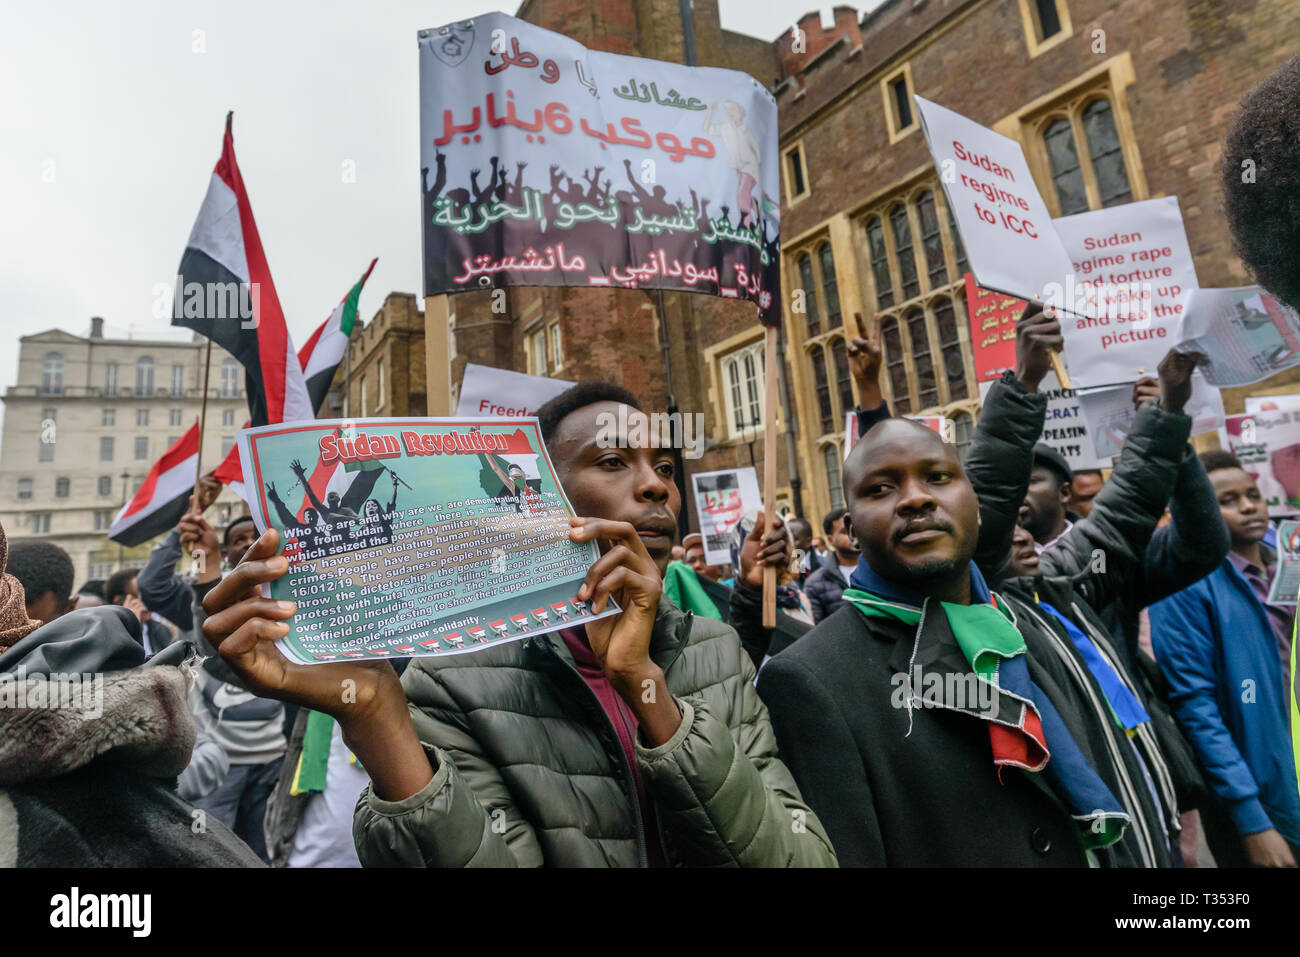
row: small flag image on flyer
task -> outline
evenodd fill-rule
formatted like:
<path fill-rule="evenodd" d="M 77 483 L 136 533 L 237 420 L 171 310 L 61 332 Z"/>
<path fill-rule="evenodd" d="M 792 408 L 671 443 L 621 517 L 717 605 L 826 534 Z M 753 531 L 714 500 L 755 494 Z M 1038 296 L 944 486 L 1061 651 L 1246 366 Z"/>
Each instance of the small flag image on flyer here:
<path fill-rule="evenodd" d="M 568 537 L 573 511 L 556 477 L 534 418 L 494 419 L 374 418 L 283 423 L 241 431 L 238 440 L 250 505 L 259 530 L 276 527 L 290 570 L 265 588 L 271 598 L 297 602 L 289 633 L 277 644 L 288 659 L 305 663 L 467 653 L 620 612 L 613 600 L 599 616 L 576 595 L 598 554 L 596 543 L 577 544 Z"/>

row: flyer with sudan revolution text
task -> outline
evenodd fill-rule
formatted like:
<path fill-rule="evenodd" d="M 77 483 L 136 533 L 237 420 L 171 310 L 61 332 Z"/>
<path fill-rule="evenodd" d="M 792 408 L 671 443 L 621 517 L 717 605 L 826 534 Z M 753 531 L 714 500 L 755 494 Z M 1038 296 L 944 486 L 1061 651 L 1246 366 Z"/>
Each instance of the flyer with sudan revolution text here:
<path fill-rule="evenodd" d="M 270 597 L 299 604 L 279 648 L 292 660 L 308 663 L 461 653 L 574 625 L 619 612 L 613 600 L 599 617 L 576 597 L 587 571 L 599 554 L 594 543 L 576 544 L 567 537 L 572 510 L 558 482 L 534 418 L 500 419 L 375 418 L 282 423 L 239 432 L 239 444 L 254 518 L 260 530 L 277 528 L 290 571 L 269 586 Z"/>

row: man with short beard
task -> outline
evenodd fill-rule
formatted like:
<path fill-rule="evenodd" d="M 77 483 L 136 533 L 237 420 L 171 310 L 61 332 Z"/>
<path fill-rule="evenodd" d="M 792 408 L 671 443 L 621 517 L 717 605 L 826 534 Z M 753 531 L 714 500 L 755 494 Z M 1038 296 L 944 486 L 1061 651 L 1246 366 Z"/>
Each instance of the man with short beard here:
<path fill-rule="evenodd" d="M 825 822 L 842 864 L 1028 866 L 1040 865 L 1167 866 L 1171 862 L 1166 820 L 1178 815 L 1148 788 L 1149 773 L 1167 779 L 1157 742 L 1143 740 L 1144 757 L 1131 745 L 1079 650 L 1018 598 L 993 596 L 972 559 L 984 541 L 980 521 L 983 509 L 952 448 L 924 426 L 891 418 L 872 427 L 845 464 L 845 492 L 862 557 L 841 609 L 765 666 L 758 683 L 786 759 L 807 799 Z M 1049 347 L 1061 345 L 1058 322 L 1040 315 L 1022 321 L 1017 376 L 1033 386 L 1047 370 Z M 1172 478 L 1187 430 L 1170 439 L 1167 470 Z M 1032 436 L 1013 467 L 1027 477 Z M 1008 554 L 1015 506 L 1000 547 Z M 1068 583 L 1057 600 L 1070 607 Z"/>
<path fill-rule="evenodd" d="M 560 482 L 578 517 L 570 521 L 569 538 L 604 546 L 576 595 L 599 612 L 614 598 L 622 613 L 464 655 L 413 659 L 400 682 L 389 661 L 304 666 L 287 661 L 275 647 L 295 607 L 262 598 L 258 587 L 288 571 L 274 530 L 269 530 L 225 581 L 208 594 L 205 632 L 226 662 L 258 693 L 322 711 L 338 720 L 345 743 L 371 775 L 372 784 L 358 804 L 353 831 L 361 863 L 368 866 L 833 866 L 836 857 L 816 816 L 809 810 L 777 752 L 766 711 L 753 687 L 755 671 L 734 630 L 715 620 L 684 615 L 662 596 L 662 573 L 670 558 L 680 504 L 671 449 L 633 446 L 624 435 L 612 448 L 597 438 L 604 415 L 625 423 L 637 400 L 621 387 L 596 383 L 576 386 L 538 409 L 539 425 Z M 745 573 L 786 549 L 753 536 L 753 547 L 741 555 Z M 356 695 L 342 702 L 339 687 L 350 680 Z"/>
<path fill-rule="evenodd" d="M 765 665 L 758 681 L 784 756 L 810 805 L 824 822 L 842 864 L 878 866 L 1111 866 L 1121 862 L 1111 850 L 1132 821 L 1095 769 L 1111 760 L 1096 751 L 1092 715 L 1075 713 L 1050 672 L 1031 657 L 1004 600 L 993 596 L 972 560 L 979 535 L 979 503 L 953 448 L 925 426 L 898 418 L 874 425 L 850 455 L 843 473 L 852 529 L 863 553 L 842 608 Z"/>

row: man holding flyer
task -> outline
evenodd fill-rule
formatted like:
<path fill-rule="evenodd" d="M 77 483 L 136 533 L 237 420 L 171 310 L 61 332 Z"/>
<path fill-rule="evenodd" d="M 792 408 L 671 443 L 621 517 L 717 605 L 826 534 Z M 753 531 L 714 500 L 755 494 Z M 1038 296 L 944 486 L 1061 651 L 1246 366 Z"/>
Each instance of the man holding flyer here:
<path fill-rule="evenodd" d="M 599 417 L 638 408 L 635 398 L 617 386 L 584 383 L 539 408 L 538 418 L 565 493 L 580 517 L 569 520 L 573 543 L 604 542 L 603 554 L 589 569 L 577 595 L 598 616 L 613 598 L 623 613 L 465 654 L 418 658 L 400 682 L 389 661 L 363 660 L 308 666 L 289 661 L 274 645 L 289 632 L 296 605 L 261 597 L 260 584 L 277 580 L 290 569 L 273 529 L 263 535 L 236 569 L 208 596 L 205 632 L 226 662 L 257 692 L 331 714 L 374 783 L 358 809 L 353 830 L 362 864 L 459 866 L 752 866 L 833 865 L 836 859 L 819 821 L 807 807 L 778 753 L 766 710 L 753 689 L 754 669 L 735 632 L 721 622 L 684 615 L 662 596 L 661 572 L 669 560 L 680 502 L 671 449 L 636 447 L 623 435 L 613 448 L 595 440 Z M 784 543 L 752 549 L 745 563 L 777 560 Z"/>

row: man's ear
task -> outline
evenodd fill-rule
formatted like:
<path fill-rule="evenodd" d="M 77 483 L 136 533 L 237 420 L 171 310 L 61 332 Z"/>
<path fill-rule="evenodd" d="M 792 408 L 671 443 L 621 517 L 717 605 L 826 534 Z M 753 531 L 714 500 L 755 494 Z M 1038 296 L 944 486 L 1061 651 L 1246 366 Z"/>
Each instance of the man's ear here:
<path fill-rule="evenodd" d="M 1067 506 L 1072 495 L 1072 482 L 1063 482 L 1060 489 L 1061 502 L 1063 506 Z"/>

